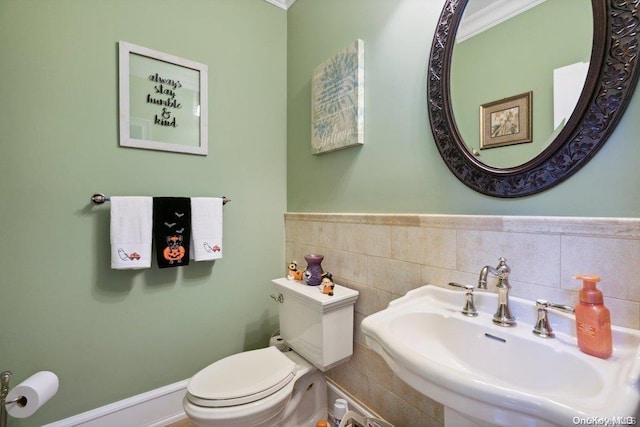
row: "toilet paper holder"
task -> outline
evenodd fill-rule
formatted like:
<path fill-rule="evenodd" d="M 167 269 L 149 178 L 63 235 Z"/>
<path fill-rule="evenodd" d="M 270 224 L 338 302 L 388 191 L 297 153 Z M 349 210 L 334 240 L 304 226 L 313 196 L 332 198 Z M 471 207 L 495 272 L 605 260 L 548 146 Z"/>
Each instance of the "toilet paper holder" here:
<path fill-rule="evenodd" d="M 11 371 L 4 371 L 0 373 L 0 427 L 6 427 L 8 415 L 18 418 L 25 418 L 32 415 L 55 395 L 59 386 L 59 380 L 56 374 L 50 371 L 39 371 L 29 377 L 19 384 L 10 389 L 10 381 L 13 374 Z"/>
<path fill-rule="evenodd" d="M 6 398 L 9 392 L 9 385 L 12 374 L 12 371 L 3 371 L 0 375 L 0 427 L 7 427 L 7 413 L 5 405 L 11 403 L 17 403 L 18 399 L 8 402 L 7 403 Z"/>
<path fill-rule="evenodd" d="M 11 400 L 7 401 L 6 398 L 9 392 L 9 385 L 12 374 L 12 372 L 7 370 L 0 373 L 0 427 L 7 427 L 7 414 L 6 405 L 9 404 L 17 403 L 20 405 L 22 401 L 26 400 L 24 396 L 19 396 Z"/>
<path fill-rule="evenodd" d="M 18 403 L 26 398 L 24 396 L 20 396 L 13 399 L 14 400 L 6 401 L 9 390 L 9 385 L 12 374 L 13 375 L 11 371 L 3 371 L 0 375 L 1 390 L 0 391 L 0 399 L 5 405 L 7 404 Z"/>

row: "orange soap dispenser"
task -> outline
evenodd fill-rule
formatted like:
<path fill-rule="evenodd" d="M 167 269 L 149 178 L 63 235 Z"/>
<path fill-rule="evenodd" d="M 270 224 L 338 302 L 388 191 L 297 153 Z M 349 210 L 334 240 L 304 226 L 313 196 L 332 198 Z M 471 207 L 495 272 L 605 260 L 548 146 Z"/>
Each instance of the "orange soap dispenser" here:
<path fill-rule="evenodd" d="M 577 275 L 573 279 L 583 280 L 583 287 L 580 291 L 580 301 L 575 308 L 576 330 L 578 345 L 582 352 L 601 358 L 605 359 L 611 356 L 612 352 L 612 341 L 610 311 L 604 306 L 602 292 L 596 288 L 596 283 L 600 281 L 600 276 Z"/>

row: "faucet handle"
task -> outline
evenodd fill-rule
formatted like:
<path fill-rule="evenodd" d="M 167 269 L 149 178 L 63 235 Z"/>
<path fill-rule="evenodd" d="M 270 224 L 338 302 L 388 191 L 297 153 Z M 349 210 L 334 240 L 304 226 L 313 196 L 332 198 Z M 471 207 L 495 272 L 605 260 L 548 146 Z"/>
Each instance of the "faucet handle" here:
<path fill-rule="evenodd" d="M 450 286 L 461 288 L 465 291 L 465 304 L 461 312 L 464 316 L 474 317 L 479 316 L 474 304 L 473 293 L 475 287 L 472 285 L 465 285 L 458 283 L 454 282 L 450 282 L 449 285 Z"/>
<path fill-rule="evenodd" d="M 566 305 L 550 303 L 546 300 L 542 299 L 538 299 L 536 302 L 537 317 L 535 325 L 532 331 L 537 336 L 544 338 L 551 338 L 555 337 L 548 318 L 548 309 L 552 309 L 573 314 L 575 311 L 573 307 Z"/>

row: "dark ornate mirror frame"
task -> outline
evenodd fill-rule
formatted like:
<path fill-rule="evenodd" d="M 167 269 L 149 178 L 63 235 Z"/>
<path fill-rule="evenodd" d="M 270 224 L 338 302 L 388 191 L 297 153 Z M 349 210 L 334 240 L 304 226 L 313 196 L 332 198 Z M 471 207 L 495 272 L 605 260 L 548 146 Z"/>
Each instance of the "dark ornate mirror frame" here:
<path fill-rule="evenodd" d="M 458 130 L 453 113 L 450 96 L 450 69 L 455 37 L 467 0 L 446 0 L 434 35 L 429 62 L 427 89 L 429 118 L 436 145 L 444 161 L 455 176 L 469 187 L 483 194 L 505 198 L 521 197 L 541 192 L 565 180 L 587 163 L 604 144 L 615 128 L 630 100 L 638 79 L 638 57 L 640 46 L 638 9 L 640 0 L 592 0 L 594 28 L 591 61 L 584 88 L 574 112 L 563 129 L 547 149 L 530 161 L 512 168 L 496 168 L 483 164 L 468 150 Z"/>

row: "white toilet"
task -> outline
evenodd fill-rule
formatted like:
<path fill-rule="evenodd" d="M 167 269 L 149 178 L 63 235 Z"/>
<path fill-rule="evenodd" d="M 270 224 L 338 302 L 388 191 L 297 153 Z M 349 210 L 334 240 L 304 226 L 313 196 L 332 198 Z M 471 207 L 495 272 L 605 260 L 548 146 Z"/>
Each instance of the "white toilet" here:
<path fill-rule="evenodd" d="M 335 285 L 332 296 L 321 293 L 318 286 L 308 286 L 303 283 L 282 278 L 272 281 L 278 294 L 280 333 L 292 351 L 282 352 L 273 346 L 231 355 L 212 364 L 195 374 L 189 382 L 183 404 L 185 412 L 196 426 L 289 427 L 315 427 L 317 420 L 327 418 L 327 394 L 326 383 L 322 372 L 348 360 L 353 353 L 353 308 L 358 295 L 357 291 Z"/>

